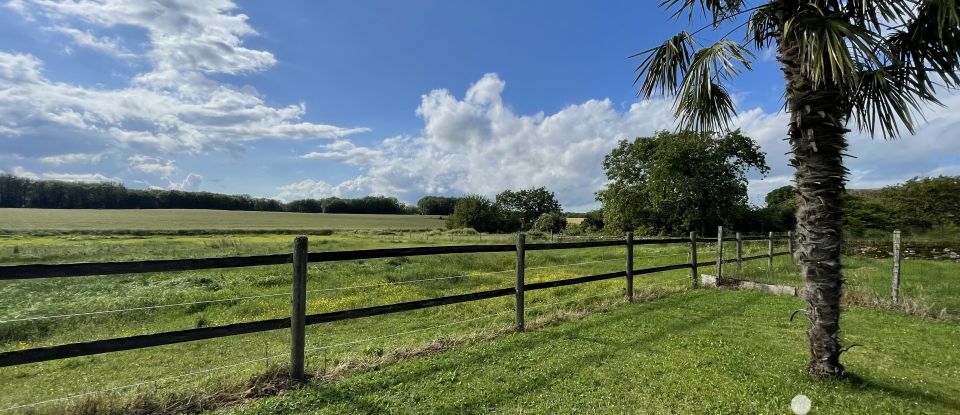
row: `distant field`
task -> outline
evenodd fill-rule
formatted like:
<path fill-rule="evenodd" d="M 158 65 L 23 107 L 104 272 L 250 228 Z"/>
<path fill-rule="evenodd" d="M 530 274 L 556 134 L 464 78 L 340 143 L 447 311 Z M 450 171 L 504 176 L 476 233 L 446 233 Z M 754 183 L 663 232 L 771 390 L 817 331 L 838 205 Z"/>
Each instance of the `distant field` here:
<path fill-rule="evenodd" d="M 439 216 L 405 215 L 328 214 L 306 213 L 166 209 L 144 210 L 85 210 L 63 209 L 28 209 L 6 208 L 0 210 L 0 232 L 73 231 L 172 231 L 195 230 L 213 231 L 222 230 L 305 230 L 328 229 L 422 229 L 443 227 L 444 223 Z"/>

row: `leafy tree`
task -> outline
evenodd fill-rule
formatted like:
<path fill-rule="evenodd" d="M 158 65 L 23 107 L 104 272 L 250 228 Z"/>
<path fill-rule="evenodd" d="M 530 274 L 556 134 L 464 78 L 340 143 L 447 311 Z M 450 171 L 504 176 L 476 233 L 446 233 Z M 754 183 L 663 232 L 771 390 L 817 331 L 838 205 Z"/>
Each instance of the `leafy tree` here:
<path fill-rule="evenodd" d="M 503 232 L 513 232 L 519 228 L 519 222 L 506 217 L 499 207 L 487 198 L 480 195 L 469 195 L 459 199 L 455 205 L 453 213 L 447 217 L 446 224 L 448 229 L 472 228 L 478 231 L 490 233 Z"/>
<path fill-rule="evenodd" d="M 543 187 L 538 188 L 524 189 L 515 192 L 510 190 L 506 190 L 496 196 L 496 203 L 506 214 L 515 216 L 520 219 L 522 229 L 529 229 L 537 218 L 546 213 L 561 213 L 561 207 L 554 194 Z"/>
<path fill-rule="evenodd" d="M 913 178 L 900 185 L 884 188 L 880 193 L 883 198 L 889 201 L 891 209 L 896 217 L 897 224 L 901 227 L 928 230 L 935 226 L 942 227 L 949 224 L 960 224 L 960 177 L 939 176 L 937 177 Z"/>
<path fill-rule="evenodd" d="M 594 233 L 601 232 L 604 228 L 605 223 L 603 217 L 604 215 L 602 210 L 598 209 L 586 213 L 582 222 L 580 225 L 580 230 L 584 233 Z"/>
<path fill-rule="evenodd" d="M 725 83 L 750 66 L 754 50 L 773 48 L 785 79 L 785 108 L 790 115 L 787 131 L 798 190 L 798 256 L 806 285 L 807 315 L 811 323 L 808 333 L 810 357 L 808 372 L 815 377 L 842 377 L 840 326 L 842 218 L 846 171 L 843 165 L 849 121 L 861 130 L 889 138 L 900 136 L 901 126 L 913 133 L 916 115 L 928 104 L 937 102 L 937 85 L 955 89 L 960 83 L 960 15 L 956 0 L 765 0 L 750 8 L 744 0 L 665 0 L 660 3 L 692 18 L 699 9 L 712 20 L 701 30 L 679 33 L 660 45 L 639 54 L 642 58 L 637 74 L 640 96 L 675 95 L 675 114 L 683 126 L 703 132 L 725 128 L 736 110 Z M 696 36 L 705 29 L 721 30 L 718 41 L 700 48 Z M 727 38 L 745 26 L 745 43 Z"/>
<path fill-rule="evenodd" d="M 459 198 L 453 197 L 429 196 L 424 196 L 418 201 L 417 205 L 420 211 L 420 214 L 427 215 L 448 215 L 452 213 L 455 205 Z"/>
<path fill-rule="evenodd" d="M 754 141 L 737 131 L 720 136 L 710 133 L 697 133 L 685 131 L 676 133 L 658 132 L 652 137 L 637 138 L 633 142 L 623 141 L 603 160 L 603 166 L 610 183 L 596 195 L 603 204 L 604 223 L 608 229 L 619 231 L 640 230 L 651 233 L 675 234 L 695 229 L 702 233 L 721 224 L 730 225 L 748 205 L 746 172 L 751 169 L 767 172 L 764 155 Z"/>
<path fill-rule="evenodd" d="M 543 213 L 533 224 L 532 229 L 537 231 L 559 233 L 567 227 L 567 218 L 557 212 Z"/>

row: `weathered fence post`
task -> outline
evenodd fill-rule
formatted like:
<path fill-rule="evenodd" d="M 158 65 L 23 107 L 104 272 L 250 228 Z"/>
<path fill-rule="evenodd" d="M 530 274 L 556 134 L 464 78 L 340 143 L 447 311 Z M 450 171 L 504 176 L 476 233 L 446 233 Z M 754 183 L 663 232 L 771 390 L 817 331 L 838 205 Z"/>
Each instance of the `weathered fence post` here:
<path fill-rule="evenodd" d="M 773 267 L 774 251 L 774 233 L 769 231 L 768 236 L 768 268 L 772 274 Z"/>
<path fill-rule="evenodd" d="M 794 251 L 794 239 L 792 230 L 787 232 L 788 244 L 788 251 L 791 258 L 793 257 Z"/>
<path fill-rule="evenodd" d="M 626 298 L 628 302 L 633 302 L 634 294 L 634 280 L 633 276 L 634 262 L 633 232 L 627 232 L 626 235 Z"/>
<path fill-rule="evenodd" d="M 742 268 L 742 256 L 743 244 L 742 237 L 740 232 L 736 232 L 736 261 L 737 265 L 736 267 L 738 275 Z"/>
<path fill-rule="evenodd" d="M 516 295 L 515 299 L 516 317 L 516 327 L 518 332 L 524 332 L 525 328 L 524 294 L 525 266 L 525 233 L 517 233 L 516 250 L 517 255 L 516 266 L 516 283 L 515 287 Z"/>
<path fill-rule="evenodd" d="M 895 303 L 898 303 L 900 298 L 900 280 L 901 258 L 901 233 L 898 229 L 893 232 L 893 258 L 892 281 L 892 298 Z"/>
<path fill-rule="evenodd" d="M 717 286 L 720 286 L 722 281 L 722 275 L 723 253 L 723 227 L 718 225 L 717 244 L 718 244 L 717 249 L 716 272 L 716 282 Z"/>
<path fill-rule="evenodd" d="M 291 323 L 291 356 L 290 377 L 295 380 L 304 381 L 305 351 L 305 326 L 306 304 L 306 288 L 308 245 L 308 238 L 304 236 L 294 238 L 292 261 L 293 269 L 293 279 Z"/>
<path fill-rule="evenodd" d="M 697 252 L 697 247 L 696 232 L 690 231 L 690 250 L 691 272 L 693 283 L 693 288 L 698 288 L 699 284 Z"/>

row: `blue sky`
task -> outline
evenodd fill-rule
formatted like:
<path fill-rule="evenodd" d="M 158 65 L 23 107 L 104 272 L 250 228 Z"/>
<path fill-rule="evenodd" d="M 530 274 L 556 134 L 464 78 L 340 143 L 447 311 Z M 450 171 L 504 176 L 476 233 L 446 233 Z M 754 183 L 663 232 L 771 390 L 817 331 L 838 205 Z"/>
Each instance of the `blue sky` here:
<path fill-rule="evenodd" d="M 672 127 L 669 100 L 638 101 L 632 83 L 637 60 L 626 57 L 696 23 L 672 19 L 653 2 L 498 1 L 478 2 L 413 1 L 404 3 L 364 1 L 232 2 L 226 0 L 145 2 L 110 0 L 49 1 L 9 0 L 0 9 L 0 171 L 38 178 L 121 181 L 131 187 L 178 188 L 281 198 L 387 194 L 412 203 L 425 194 L 497 193 L 506 188 L 548 186 L 568 209 L 585 209 L 593 206 L 593 193 L 605 182 L 599 163 L 618 140 Z M 851 134 L 851 187 L 876 187 L 925 174 L 960 174 L 960 140 L 951 140 L 960 124 L 960 95 L 944 94 L 945 108 L 932 110 L 917 136 L 894 142 L 872 141 L 861 134 Z M 757 203 L 768 190 L 789 183 L 791 172 L 786 164 L 781 73 L 762 50 L 752 70 L 733 83 L 741 115 L 735 123 L 761 144 L 773 169 L 768 176 L 751 175 L 750 196 Z M 707 31 L 702 42 L 716 39 Z"/>

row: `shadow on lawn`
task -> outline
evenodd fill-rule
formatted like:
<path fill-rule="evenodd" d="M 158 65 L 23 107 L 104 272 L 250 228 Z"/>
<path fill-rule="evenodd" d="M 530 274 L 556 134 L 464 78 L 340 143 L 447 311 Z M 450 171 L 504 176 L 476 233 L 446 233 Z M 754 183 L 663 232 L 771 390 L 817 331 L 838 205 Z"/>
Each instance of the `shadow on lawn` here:
<path fill-rule="evenodd" d="M 960 401 L 948 397 L 931 394 L 920 390 L 903 388 L 898 386 L 886 384 L 874 379 L 865 378 L 853 373 L 848 373 L 846 381 L 850 384 L 851 388 L 858 390 L 872 390 L 888 394 L 900 398 L 939 406 L 945 409 L 956 411 L 960 410 Z"/>
<path fill-rule="evenodd" d="M 573 375 L 581 368 L 603 362 L 629 349 L 633 349 L 669 334 L 683 333 L 723 317 L 737 314 L 746 308 L 762 300 L 759 296 L 737 298 L 718 308 L 707 310 L 696 310 L 683 319 L 648 332 L 637 332 L 635 336 L 617 341 L 587 334 L 599 325 L 615 325 L 626 320 L 635 319 L 647 313 L 664 312 L 662 307 L 684 307 L 683 303 L 671 301 L 669 297 L 638 305 L 635 311 L 600 319 L 586 320 L 568 323 L 571 328 L 532 335 L 515 335 L 489 343 L 485 347 L 472 350 L 470 355 L 443 363 L 433 360 L 416 370 L 393 373 L 389 379 L 375 379 L 369 383 L 341 382 L 318 383 L 310 386 L 317 394 L 308 402 L 300 402 L 315 407 L 333 405 L 360 413 L 388 412 L 389 408 L 369 396 L 376 396 L 377 391 L 395 390 L 399 387 L 466 366 L 473 367 L 482 367 L 502 364 L 503 357 L 521 350 L 531 350 L 542 344 L 528 344 L 532 342 L 543 342 L 552 343 L 558 340 L 579 340 L 600 345 L 599 349 L 592 353 L 576 356 L 571 353 L 562 369 L 538 372 L 526 371 L 521 385 L 513 385 L 503 381 L 494 383 L 504 390 L 488 390 L 483 393 L 472 394 L 468 400 L 458 400 L 456 405 L 433 408 L 439 413 L 460 413 L 494 409 L 498 404 L 519 398 L 513 392 L 520 390 L 530 397 L 554 383 L 555 379 Z M 696 297 L 712 294 L 703 290 L 694 294 L 688 300 L 695 301 Z M 535 365 L 538 361 L 526 360 L 519 369 Z M 304 410 L 303 406 L 298 405 L 297 410 Z"/>

